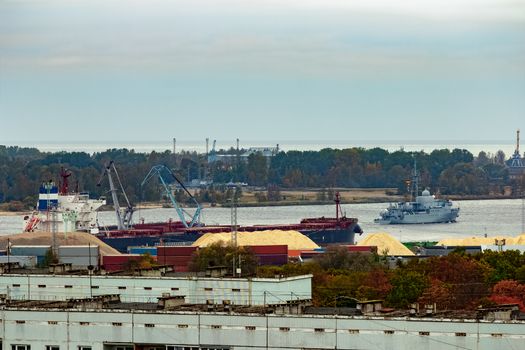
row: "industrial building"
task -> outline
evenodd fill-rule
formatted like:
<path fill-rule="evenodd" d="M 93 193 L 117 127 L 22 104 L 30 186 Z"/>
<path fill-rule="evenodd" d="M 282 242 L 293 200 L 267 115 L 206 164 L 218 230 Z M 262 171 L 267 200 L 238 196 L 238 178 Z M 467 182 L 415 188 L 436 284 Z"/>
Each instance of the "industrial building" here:
<path fill-rule="evenodd" d="M 470 319 L 441 319 L 401 317 L 395 318 L 329 315 L 312 315 L 244 313 L 227 311 L 175 311 L 144 307 L 138 305 L 107 308 L 97 308 L 94 304 L 89 307 L 80 308 L 73 305 L 63 308 L 59 306 L 44 306 L 28 302 L 21 305 L 4 304 L 0 308 L 0 337 L 3 349 L 23 350 L 158 350 L 215 349 L 421 349 L 433 350 L 452 349 L 477 349 L 482 350 L 505 349 L 522 349 L 525 342 L 525 323 L 521 321 L 502 321 L 498 322 Z"/>
<path fill-rule="evenodd" d="M 312 299 L 311 291 L 312 275 L 281 278 L 213 278 L 187 277 L 146 277 L 91 275 L 2 274 L 0 278 L 0 293 L 10 299 L 27 300 L 65 300 L 73 298 L 86 298 L 94 296 L 118 294 L 123 302 L 156 302 L 159 297 L 168 296 L 183 296 L 187 304 L 205 304 L 209 301 L 220 304 L 226 301 L 234 305 L 257 305 L 285 303 L 291 300 L 307 300 Z"/>

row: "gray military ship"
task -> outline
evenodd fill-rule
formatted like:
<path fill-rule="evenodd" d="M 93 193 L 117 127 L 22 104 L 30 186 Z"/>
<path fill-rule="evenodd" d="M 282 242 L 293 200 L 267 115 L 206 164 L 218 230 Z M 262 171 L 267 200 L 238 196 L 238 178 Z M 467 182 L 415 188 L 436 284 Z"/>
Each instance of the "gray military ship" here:
<path fill-rule="evenodd" d="M 418 172 L 414 161 L 413 188 L 412 193 L 415 200 L 408 202 L 391 203 L 388 208 L 384 209 L 380 212 L 380 217 L 373 221 L 380 224 L 421 224 L 440 223 L 455 222 L 459 214 L 459 208 L 453 206 L 453 204 L 450 200 L 442 199 L 436 199 L 427 188 L 419 196 L 418 183 Z"/>

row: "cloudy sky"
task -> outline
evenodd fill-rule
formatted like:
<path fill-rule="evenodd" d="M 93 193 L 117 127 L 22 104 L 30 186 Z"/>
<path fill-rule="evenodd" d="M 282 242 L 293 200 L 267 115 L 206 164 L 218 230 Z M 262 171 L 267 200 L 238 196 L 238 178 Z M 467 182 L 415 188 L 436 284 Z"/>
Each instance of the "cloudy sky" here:
<path fill-rule="evenodd" d="M 205 138 L 263 140 L 512 140 L 516 128 L 525 129 L 525 0 L 171 0 L 0 0 L 0 144 L 32 141 L 142 141 L 179 139 L 194 140 Z"/>

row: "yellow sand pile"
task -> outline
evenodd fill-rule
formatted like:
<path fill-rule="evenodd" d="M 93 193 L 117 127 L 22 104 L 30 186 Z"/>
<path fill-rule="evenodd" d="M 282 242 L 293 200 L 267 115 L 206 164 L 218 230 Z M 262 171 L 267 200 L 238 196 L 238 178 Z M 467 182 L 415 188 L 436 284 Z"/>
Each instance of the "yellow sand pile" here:
<path fill-rule="evenodd" d="M 471 246 L 490 245 L 494 245 L 496 240 L 500 240 L 505 239 L 505 245 L 525 245 L 525 234 L 516 237 L 508 236 L 502 236 L 480 237 L 456 238 L 446 239 L 440 240 L 436 245 L 443 246 Z"/>
<path fill-rule="evenodd" d="M 238 246 L 269 245 L 288 245 L 288 250 L 311 250 L 320 247 L 309 238 L 297 231 L 269 230 L 253 232 L 238 232 L 237 237 Z M 192 244 L 193 246 L 204 247 L 214 243 L 222 241 L 227 244 L 231 242 L 231 232 L 224 232 L 222 233 L 208 233 L 204 235 Z"/>
<path fill-rule="evenodd" d="M 56 236 L 58 245 L 99 245 L 99 250 L 101 255 L 111 255 L 120 254 L 118 251 L 100 240 L 91 234 L 83 232 L 75 232 L 73 233 L 67 233 L 67 240 L 65 237 L 64 233 L 57 233 Z M 8 238 L 12 246 L 13 245 L 52 245 L 52 235 L 48 232 L 26 232 L 24 233 L 2 236 L 0 236 L 0 249 L 6 249 Z"/>
<path fill-rule="evenodd" d="M 391 256 L 411 256 L 416 255 L 406 247 L 395 238 L 387 233 L 373 233 L 368 235 L 363 239 L 355 245 L 362 246 L 377 246 L 377 250 L 379 255 L 385 254 Z"/>

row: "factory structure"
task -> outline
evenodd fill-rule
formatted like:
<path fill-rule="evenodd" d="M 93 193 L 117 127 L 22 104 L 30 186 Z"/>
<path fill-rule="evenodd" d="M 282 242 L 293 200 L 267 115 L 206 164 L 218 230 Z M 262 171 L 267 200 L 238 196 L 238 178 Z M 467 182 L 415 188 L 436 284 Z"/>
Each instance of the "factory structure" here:
<path fill-rule="evenodd" d="M 206 146 L 207 161 L 208 163 L 221 162 L 227 164 L 232 164 L 236 162 L 236 161 L 247 162 L 249 157 L 254 154 L 260 153 L 263 156 L 268 160 L 272 157 L 279 153 L 280 149 L 278 144 L 274 147 L 251 147 L 246 150 L 240 150 L 239 145 L 239 139 L 236 140 L 236 150 L 235 154 L 226 153 L 222 154 L 217 152 L 216 147 L 216 140 L 213 141 L 212 148 L 209 152 Z M 208 145 L 208 139 L 206 141 Z"/>
<path fill-rule="evenodd" d="M 356 301 L 356 308 L 340 307 L 321 308 L 312 305 L 312 276 L 264 278 L 164 277 L 111 276 L 83 274 L 15 274 L 5 273 L 0 275 L 0 335 L 1 349 L 20 350 L 166 350 L 229 349 L 421 349 L 472 349 L 521 348 L 525 342 L 525 321 L 519 319 L 520 314 L 516 305 L 509 304 L 464 315 L 438 315 L 430 304 L 401 313 L 384 308 L 380 300 Z"/>

